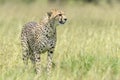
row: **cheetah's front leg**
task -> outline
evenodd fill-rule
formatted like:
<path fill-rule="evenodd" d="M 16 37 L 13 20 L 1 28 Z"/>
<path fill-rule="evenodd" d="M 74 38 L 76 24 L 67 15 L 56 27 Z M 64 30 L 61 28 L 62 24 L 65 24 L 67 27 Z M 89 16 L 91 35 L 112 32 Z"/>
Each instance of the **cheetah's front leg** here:
<path fill-rule="evenodd" d="M 48 51 L 48 55 L 47 60 L 48 58 L 47 68 L 47 72 L 48 76 L 49 76 L 51 72 L 52 63 L 53 51 L 55 50 L 52 49 Z"/>

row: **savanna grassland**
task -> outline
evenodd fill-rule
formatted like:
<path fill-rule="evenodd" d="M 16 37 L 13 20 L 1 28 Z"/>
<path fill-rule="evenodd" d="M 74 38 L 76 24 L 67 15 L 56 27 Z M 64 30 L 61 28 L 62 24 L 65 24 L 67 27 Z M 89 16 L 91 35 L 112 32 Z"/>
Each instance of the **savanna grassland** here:
<path fill-rule="evenodd" d="M 66 24 L 65 25 L 61 25 L 57 27 L 57 38 L 58 38 L 56 47 L 53 60 L 56 65 L 52 70 L 51 79 L 52 80 L 120 80 L 120 10 L 119 6 L 113 6 L 97 5 L 99 6 L 93 5 L 72 5 L 70 4 L 66 6 L 61 7 L 59 6 L 56 7 L 62 9 L 66 14 L 68 18 L 68 20 Z M 42 18 L 44 14 L 45 13 L 51 9 L 51 5 L 47 5 L 44 1 L 43 3 L 36 3 L 28 5 L 19 3 L 18 4 L 14 3 L 7 3 L 3 5 L 0 5 L 0 80 L 45 80 L 46 60 L 47 54 L 42 54 L 42 74 L 43 74 L 40 78 L 36 77 L 36 75 L 30 64 L 29 65 L 28 69 L 24 73 L 24 65 L 22 61 L 21 47 L 20 42 L 20 35 L 22 27 L 26 22 L 30 21 L 34 21 L 39 22 Z"/>

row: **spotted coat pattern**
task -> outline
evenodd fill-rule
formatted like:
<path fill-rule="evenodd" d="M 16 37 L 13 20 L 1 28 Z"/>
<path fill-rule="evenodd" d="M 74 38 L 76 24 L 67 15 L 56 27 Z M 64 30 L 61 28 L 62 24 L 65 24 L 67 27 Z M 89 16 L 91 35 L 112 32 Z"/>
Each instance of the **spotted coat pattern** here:
<path fill-rule="evenodd" d="M 63 12 L 55 9 L 56 10 L 52 10 L 46 14 L 45 18 L 39 23 L 35 22 L 29 22 L 24 25 L 22 29 L 21 37 L 21 41 L 23 54 L 23 60 L 26 65 L 28 64 L 28 59 L 30 59 L 34 65 L 36 73 L 41 73 L 41 59 L 40 54 L 46 52 L 47 50 L 48 54 L 47 60 L 48 58 L 47 69 L 49 75 L 52 64 L 52 58 L 54 50 L 56 43 L 56 26 L 59 24 L 64 24 L 66 22 L 67 18 L 65 17 Z"/>

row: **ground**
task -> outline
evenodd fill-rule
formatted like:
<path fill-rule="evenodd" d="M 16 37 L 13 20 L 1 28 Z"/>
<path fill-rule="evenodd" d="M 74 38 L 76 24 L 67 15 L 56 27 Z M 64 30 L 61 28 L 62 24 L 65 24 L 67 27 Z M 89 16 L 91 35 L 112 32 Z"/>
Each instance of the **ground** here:
<path fill-rule="evenodd" d="M 105 80 L 120 80 L 120 21 L 120 17 L 119 6 L 114 6 L 112 7 L 108 6 L 104 6 L 98 5 L 100 6 L 88 5 L 81 6 L 77 5 L 67 6 L 61 7 L 65 12 L 67 16 L 68 20 L 66 24 L 61 26 L 57 27 L 58 36 L 54 57 L 53 59 L 56 65 L 54 69 L 53 67 L 52 73 L 51 80 Z M 40 20 L 45 12 L 49 10 L 48 6 L 35 4 L 31 5 L 20 4 L 16 5 L 11 4 L 7 4 L 5 5 L 1 5 L 0 8 L 1 13 L 0 14 L 0 73 L 0 80 L 30 80 L 37 79 L 37 78 L 33 70 L 32 70 L 30 66 L 27 71 L 23 72 L 24 65 L 22 61 L 21 47 L 20 42 L 20 35 L 21 29 L 23 24 L 31 20 L 32 21 L 40 21 Z M 42 55 L 43 57 L 42 64 L 43 62 L 43 71 L 45 71 L 46 59 L 46 55 Z M 45 79 L 45 75 L 44 72 L 41 78 L 44 80 Z"/>

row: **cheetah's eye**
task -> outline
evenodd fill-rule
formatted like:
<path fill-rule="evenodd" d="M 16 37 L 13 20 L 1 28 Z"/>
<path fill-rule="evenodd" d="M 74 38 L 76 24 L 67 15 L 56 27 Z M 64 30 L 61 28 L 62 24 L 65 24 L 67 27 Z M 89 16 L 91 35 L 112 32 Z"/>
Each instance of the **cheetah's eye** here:
<path fill-rule="evenodd" d="M 62 14 L 59 14 L 59 16 L 62 16 Z"/>

